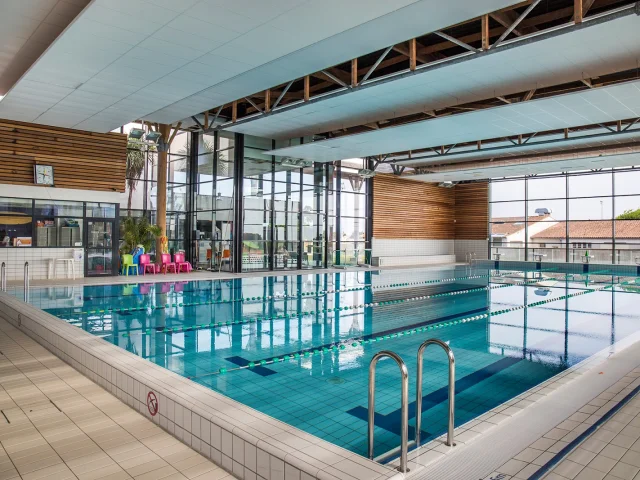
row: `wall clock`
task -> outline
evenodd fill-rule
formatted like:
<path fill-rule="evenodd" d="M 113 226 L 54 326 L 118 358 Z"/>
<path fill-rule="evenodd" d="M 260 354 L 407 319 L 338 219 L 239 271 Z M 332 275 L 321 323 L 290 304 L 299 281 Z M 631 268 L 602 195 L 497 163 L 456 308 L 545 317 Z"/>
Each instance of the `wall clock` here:
<path fill-rule="evenodd" d="M 35 165 L 34 169 L 35 183 L 38 185 L 47 185 L 51 186 L 54 185 L 54 170 L 53 166 L 47 165 Z"/>

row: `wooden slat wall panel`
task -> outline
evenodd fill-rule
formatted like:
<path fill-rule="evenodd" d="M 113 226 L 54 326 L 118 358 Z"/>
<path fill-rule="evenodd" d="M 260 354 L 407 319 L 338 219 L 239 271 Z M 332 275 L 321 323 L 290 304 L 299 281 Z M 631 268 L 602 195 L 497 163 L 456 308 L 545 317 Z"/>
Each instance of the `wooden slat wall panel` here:
<path fill-rule="evenodd" d="M 0 183 L 28 185 L 34 185 L 34 165 L 39 164 L 54 166 L 55 187 L 94 190 L 125 192 L 127 144 L 127 135 L 115 133 L 98 133 L 5 120 L 0 119 Z"/>
<path fill-rule="evenodd" d="M 455 196 L 454 189 L 441 188 L 434 184 L 402 179 L 395 176 L 382 174 L 374 176 L 373 205 L 373 236 L 377 238 L 396 239 L 400 238 L 417 239 L 453 239 L 455 234 L 454 214 L 455 210 Z"/>
<path fill-rule="evenodd" d="M 454 189 L 456 198 L 455 209 L 455 238 L 469 240 L 486 240 L 488 236 L 488 223 L 489 219 L 488 204 L 488 182 L 478 182 L 476 183 L 462 184 L 456 185 Z"/>

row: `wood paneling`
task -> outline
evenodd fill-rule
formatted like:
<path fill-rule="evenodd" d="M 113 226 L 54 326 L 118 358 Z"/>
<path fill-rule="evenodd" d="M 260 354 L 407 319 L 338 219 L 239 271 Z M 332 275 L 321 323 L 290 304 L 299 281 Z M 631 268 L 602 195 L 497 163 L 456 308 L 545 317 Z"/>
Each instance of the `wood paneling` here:
<path fill-rule="evenodd" d="M 127 150 L 127 135 L 115 133 L 105 134 L 5 120 L 0 119 L 0 183 L 27 185 L 34 185 L 34 165 L 39 164 L 54 166 L 54 181 L 56 187 L 79 189 L 124 192 Z"/>
<path fill-rule="evenodd" d="M 378 174 L 374 177 L 373 200 L 373 236 L 377 238 L 396 239 L 403 238 L 412 239 L 454 239 L 455 229 L 454 219 L 455 203 L 454 189 L 441 188 L 435 184 L 409 180 L 391 175 Z"/>
<path fill-rule="evenodd" d="M 455 239 L 478 240 L 486 240 L 488 236 L 488 223 L 489 219 L 488 208 L 488 182 L 476 182 L 478 183 L 460 184 L 455 186 Z"/>
<path fill-rule="evenodd" d="M 393 175 L 379 174 L 374 179 L 373 202 L 373 236 L 377 238 L 396 239 L 402 238 L 425 239 L 486 239 L 488 226 L 488 183 L 457 184 L 454 188 L 443 188 L 434 183 L 426 183 L 397 177 Z"/>

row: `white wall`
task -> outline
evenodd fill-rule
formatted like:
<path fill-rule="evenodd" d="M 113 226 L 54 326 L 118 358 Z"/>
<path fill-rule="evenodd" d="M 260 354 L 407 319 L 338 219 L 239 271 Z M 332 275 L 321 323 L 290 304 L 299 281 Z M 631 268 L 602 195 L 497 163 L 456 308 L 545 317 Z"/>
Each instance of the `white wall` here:
<path fill-rule="evenodd" d="M 454 245 L 454 249 L 456 257 L 456 261 L 461 262 L 465 262 L 465 255 L 468 253 L 475 253 L 475 259 L 487 259 L 488 253 L 488 240 L 466 240 L 456 239 Z"/>
<path fill-rule="evenodd" d="M 80 201 L 95 202 L 120 203 L 121 194 L 117 192 L 112 192 L 72 189 L 67 189 L 52 187 L 45 187 L 21 185 L 0 184 L 0 196 L 9 197 L 31 198 L 49 200 L 59 200 Z"/>
<path fill-rule="evenodd" d="M 378 239 L 374 237 L 372 240 L 372 256 L 387 257 L 402 257 L 415 256 L 438 255 L 450 255 L 454 254 L 454 240 L 405 239 Z"/>
<path fill-rule="evenodd" d="M 7 270 L 7 280 L 10 281 L 24 280 L 24 266 L 25 262 L 29 262 L 29 269 L 30 279 L 44 279 L 48 278 L 48 260 L 59 258 L 73 258 L 73 254 L 74 250 L 85 250 L 81 248 L 55 248 L 11 247 L 9 248 L 0 248 L 0 263 L 5 262 Z M 84 262 L 75 262 L 75 277 L 79 278 L 84 276 Z M 65 275 L 65 270 L 62 264 L 58 268 L 58 277 L 62 279 Z"/>

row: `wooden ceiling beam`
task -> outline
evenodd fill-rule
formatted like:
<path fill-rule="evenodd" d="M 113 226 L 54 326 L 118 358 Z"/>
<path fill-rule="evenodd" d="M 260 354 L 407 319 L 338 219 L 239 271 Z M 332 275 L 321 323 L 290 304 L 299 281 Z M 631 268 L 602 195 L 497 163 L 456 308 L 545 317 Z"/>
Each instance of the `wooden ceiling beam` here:
<path fill-rule="evenodd" d="M 356 58 L 351 60 L 351 76 L 350 83 L 352 87 L 356 87 L 358 84 L 358 59 Z"/>
<path fill-rule="evenodd" d="M 481 38 L 482 44 L 481 48 L 485 51 L 490 49 L 490 36 L 489 19 L 489 15 L 483 15 L 481 21 Z"/>
<path fill-rule="evenodd" d="M 573 19 L 576 24 L 578 24 L 582 23 L 583 19 L 583 1 L 581 0 L 574 0 L 574 12 Z"/>

